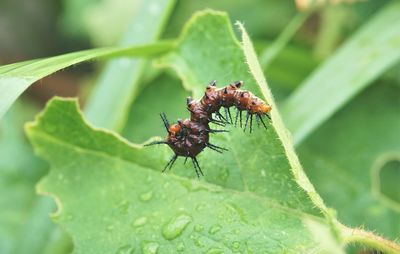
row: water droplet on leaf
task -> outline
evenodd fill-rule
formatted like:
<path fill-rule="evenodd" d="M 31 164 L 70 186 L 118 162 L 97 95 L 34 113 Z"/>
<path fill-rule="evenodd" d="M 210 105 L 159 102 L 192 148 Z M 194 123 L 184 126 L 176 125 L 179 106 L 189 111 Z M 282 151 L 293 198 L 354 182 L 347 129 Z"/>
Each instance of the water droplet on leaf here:
<path fill-rule="evenodd" d="M 153 192 L 151 191 L 144 193 L 139 196 L 139 199 L 142 201 L 146 202 L 150 200 L 151 200 L 151 199 L 153 196 Z"/>
<path fill-rule="evenodd" d="M 191 222 L 192 218 L 188 215 L 185 214 L 181 214 L 173 218 L 163 227 L 162 232 L 163 237 L 168 240 L 172 240 L 179 236 L 190 222 Z"/>
<path fill-rule="evenodd" d="M 132 224 L 132 226 L 137 227 L 139 227 L 145 225 L 147 222 L 147 217 L 140 217 L 135 220 L 134 221 Z"/>
<path fill-rule="evenodd" d="M 227 180 L 229 176 L 229 170 L 226 168 L 222 168 L 220 172 L 219 171 L 218 179 L 225 183 Z"/>
<path fill-rule="evenodd" d="M 213 235 L 214 234 L 218 232 L 222 229 L 222 226 L 218 224 L 215 224 L 217 225 L 213 225 L 212 228 L 211 226 L 208 232 Z"/>
<path fill-rule="evenodd" d="M 142 253 L 145 254 L 156 254 L 158 250 L 159 246 L 159 244 L 155 242 L 145 242 L 144 244 L 143 242 L 142 249 Z"/>
<path fill-rule="evenodd" d="M 240 248 L 240 242 L 235 241 L 235 242 L 232 243 L 232 247 L 236 249 Z"/>
<path fill-rule="evenodd" d="M 212 247 L 214 248 L 210 248 L 206 253 L 207 254 L 221 254 L 225 253 L 223 249 L 219 248 Z"/>
<path fill-rule="evenodd" d="M 120 249 L 119 247 L 115 254 L 133 254 L 134 252 L 134 248 L 133 246 L 128 244 L 128 245 L 121 246 Z"/>
<path fill-rule="evenodd" d="M 109 225 L 108 227 L 107 225 L 107 231 L 111 232 L 112 230 L 113 232 L 114 226 L 113 225 Z"/>
<path fill-rule="evenodd" d="M 177 251 L 182 252 L 185 250 L 185 246 L 183 242 L 179 242 L 181 243 L 178 243 L 177 247 Z"/>
<path fill-rule="evenodd" d="M 201 225 L 198 224 L 194 226 L 194 230 L 197 232 L 200 232 L 205 228 Z"/>
<path fill-rule="evenodd" d="M 130 205 L 128 201 L 126 200 L 122 200 L 124 201 L 121 201 L 119 205 L 119 210 L 120 208 L 121 212 L 126 214 L 127 213 L 129 209 L 129 205 Z"/>

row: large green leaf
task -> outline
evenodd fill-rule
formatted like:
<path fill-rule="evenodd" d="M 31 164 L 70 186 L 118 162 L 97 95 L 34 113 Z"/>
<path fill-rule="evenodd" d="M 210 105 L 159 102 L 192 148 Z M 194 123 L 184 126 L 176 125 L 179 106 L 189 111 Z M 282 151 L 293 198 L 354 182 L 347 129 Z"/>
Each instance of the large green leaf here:
<path fill-rule="evenodd" d="M 400 138 L 399 134 L 400 126 L 400 88 L 382 83 L 378 83 L 373 87 L 368 89 L 342 110 L 338 114 L 325 124 L 298 148 L 300 157 L 310 178 L 327 203 L 338 210 L 338 216 L 345 224 L 353 226 L 362 225 L 366 228 L 392 239 L 396 239 L 400 234 L 400 191 L 399 184 L 400 180 L 398 164 L 400 155 Z"/>
<path fill-rule="evenodd" d="M 282 110 L 282 114 L 288 127 L 293 133 L 294 142 L 297 144 L 306 138 L 310 133 L 359 92 L 373 81 L 386 70 L 400 60 L 400 19 L 398 18 L 400 10 L 400 2 L 394 1 L 381 10 L 366 24 L 355 34 L 331 57 L 308 78 L 301 85 L 287 100 L 283 105 Z"/>
<path fill-rule="evenodd" d="M 160 60 L 159 64 L 175 67 L 187 88 L 193 90 L 196 98 L 202 93 L 207 82 L 216 78 L 222 85 L 237 79 L 245 80 L 248 89 L 269 101 L 274 107 L 272 114 L 273 123 L 268 130 L 256 129 L 250 136 L 239 129 L 232 128 L 230 133 L 211 137 L 213 143 L 227 147 L 231 150 L 222 155 L 206 150 L 199 156 L 200 164 L 206 176 L 200 181 L 195 179 L 195 173 L 190 165 L 182 165 L 180 159 L 171 172 L 166 175 L 159 173 L 172 153 L 168 147 L 143 147 L 129 144 L 114 134 L 90 127 L 83 119 L 74 100 L 53 99 L 34 123 L 28 126 L 27 131 L 37 153 L 50 162 L 52 168 L 49 175 L 39 185 L 39 190 L 54 197 L 59 205 L 59 211 L 52 217 L 72 235 L 76 253 L 111 253 L 115 252 L 172 253 L 179 251 L 190 252 L 228 253 L 233 252 L 262 253 L 281 253 L 320 252 L 327 249 L 324 238 L 336 239 L 330 234 L 336 231 L 335 222 L 303 173 L 280 118 L 271 95 L 267 88 L 250 42 L 244 31 L 244 52 L 234 36 L 227 17 L 219 12 L 205 12 L 197 15 L 190 21 L 181 38 L 177 51 Z M 315 240 L 315 228 L 320 232 Z M 165 95 L 155 94 L 154 99 Z"/>
<path fill-rule="evenodd" d="M 148 65 L 147 61 L 143 59 L 121 58 L 108 63 L 102 73 L 86 103 L 85 110 L 85 114 L 89 120 L 96 126 L 121 131 L 127 119 L 130 107 L 135 98 L 142 87 L 140 78 Z M 130 26 L 125 33 L 120 45 L 124 46 L 150 43 L 158 39 L 171 12 L 175 0 L 148 0 L 137 3 L 136 14 L 130 23 Z"/>
<path fill-rule="evenodd" d="M 36 81 L 50 74 L 67 67 L 73 65 L 96 58 L 106 57 L 129 56 L 149 56 L 156 55 L 169 50 L 173 47 L 173 44 L 169 42 L 161 42 L 142 46 L 123 47 L 117 48 L 101 48 L 76 52 L 44 59 L 32 60 L 24 62 L 2 66 L 0 68 L 0 119 L 16 99 L 32 84 Z"/>

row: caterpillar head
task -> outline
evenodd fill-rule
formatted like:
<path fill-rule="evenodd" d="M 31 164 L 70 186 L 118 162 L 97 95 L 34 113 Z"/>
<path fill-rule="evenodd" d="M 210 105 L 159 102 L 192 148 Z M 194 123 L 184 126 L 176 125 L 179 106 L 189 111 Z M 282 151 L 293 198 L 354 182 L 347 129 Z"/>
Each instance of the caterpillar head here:
<path fill-rule="evenodd" d="M 272 107 L 262 100 L 256 97 L 254 97 L 248 107 L 248 109 L 252 115 L 253 114 L 266 115 L 271 111 Z"/>
<path fill-rule="evenodd" d="M 173 136 L 177 136 L 181 131 L 182 128 L 180 124 L 179 123 L 177 124 L 173 124 L 169 126 L 168 131 L 169 135 Z"/>

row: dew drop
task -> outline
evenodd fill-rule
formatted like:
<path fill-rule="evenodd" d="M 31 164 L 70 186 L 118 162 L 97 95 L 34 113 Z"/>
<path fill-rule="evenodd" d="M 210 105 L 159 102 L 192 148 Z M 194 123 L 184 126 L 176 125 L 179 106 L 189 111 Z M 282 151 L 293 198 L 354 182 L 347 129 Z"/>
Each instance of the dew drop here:
<path fill-rule="evenodd" d="M 168 223 L 163 226 L 162 233 L 163 237 L 168 240 L 172 240 L 181 235 L 184 230 L 189 223 L 190 223 L 192 219 L 189 215 L 183 214 L 181 214 L 171 219 Z"/>
<path fill-rule="evenodd" d="M 129 209 L 129 205 L 130 205 L 128 201 L 126 200 L 124 200 L 120 202 L 118 206 L 121 212 L 125 214 L 127 213 Z"/>
<path fill-rule="evenodd" d="M 222 168 L 218 175 L 218 179 L 225 183 L 227 180 L 229 176 L 229 170 L 226 168 Z"/>
<path fill-rule="evenodd" d="M 194 243 L 195 246 L 200 247 L 204 247 L 204 245 L 198 238 L 194 238 L 196 239 L 193 239 Z"/>
<path fill-rule="evenodd" d="M 214 248 L 209 248 L 211 249 L 207 250 L 206 254 L 221 254 L 225 253 L 223 249 L 219 248 L 218 248 L 212 247 Z"/>
<path fill-rule="evenodd" d="M 156 254 L 158 250 L 159 246 L 159 244 L 155 242 L 145 242 L 144 244 L 143 242 L 142 249 L 142 253 L 145 254 Z"/>
<path fill-rule="evenodd" d="M 113 225 L 109 225 L 109 227 L 108 225 L 106 229 L 108 229 L 106 230 L 110 232 L 113 231 L 114 227 Z"/>
<path fill-rule="evenodd" d="M 205 209 L 207 207 L 206 204 L 200 204 L 196 206 L 196 210 L 200 210 L 198 211 Z"/>
<path fill-rule="evenodd" d="M 235 249 L 236 249 L 240 248 L 240 242 L 235 241 L 235 242 L 232 243 L 232 247 Z"/>
<path fill-rule="evenodd" d="M 205 228 L 201 225 L 198 224 L 194 226 L 194 230 L 197 232 L 200 232 Z"/>
<path fill-rule="evenodd" d="M 137 218 L 137 219 L 133 221 L 132 226 L 135 227 L 139 227 L 145 225 L 147 222 L 147 217 L 141 217 Z"/>
<path fill-rule="evenodd" d="M 185 246 L 183 242 L 179 242 L 181 243 L 178 243 L 177 247 L 177 251 L 179 252 L 183 252 L 185 250 Z"/>
<path fill-rule="evenodd" d="M 139 199 L 142 201 L 146 202 L 150 200 L 151 200 L 151 199 L 153 196 L 153 192 L 151 191 L 144 193 L 139 196 Z"/>
<path fill-rule="evenodd" d="M 118 248 L 115 254 L 133 254 L 134 252 L 134 248 L 133 246 L 128 244 L 129 245 L 120 246 L 122 247 Z"/>
<path fill-rule="evenodd" d="M 211 226 L 208 232 L 213 235 L 214 234 L 215 234 L 221 230 L 222 228 L 222 226 L 218 224 Z"/>

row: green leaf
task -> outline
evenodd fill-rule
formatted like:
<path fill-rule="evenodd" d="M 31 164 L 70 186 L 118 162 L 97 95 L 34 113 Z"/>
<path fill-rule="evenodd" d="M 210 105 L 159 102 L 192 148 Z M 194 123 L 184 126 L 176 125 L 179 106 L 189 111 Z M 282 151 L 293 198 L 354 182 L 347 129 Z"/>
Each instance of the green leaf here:
<path fill-rule="evenodd" d="M 239 43 L 233 36 L 233 32 L 229 25 L 229 19 L 218 11 L 204 14 L 199 14 L 190 21 L 183 34 L 176 52 L 171 53 L 159 61 L 160 66 L 173 68 L 183 81 L 184 87 L 194 90 L 194 98 L 198 98 L 204 93 L 205 85 L 216 78 L 219 84 L 226 85 L 235 80 L 244 80 L 245 88 L 264 98 L 275 108 L 275 104 L 265 83 L 261 69 L 256 73 L 249 73 L 246 63 L 251 60 L 250 70 L 253 71 L 258 65 L 257 61 L 251 53 L 252 49 L 247 36 L 245 42 L 246 46 L 243 51 Z M 274 184 L 286 179 L 285 184 L 290 183 L 290 188 L 297 188 L 298 183 L 293 179 L 293 173 L 300 183 L 307 181 L 302 173 L 299 164 L 287 138 L 281 131 L 285 129 L 277 113 L 277 109 L 273 109 L 272 114 L 274 129 L 270 128 L 267 132 L 259 130 L 250 136 L 235 128 L 231 129 L 232 135 L 217 136 L 223 146 L 227 147 L 233 151 L 224 155 L 224 160 L 229 162 L 228 172 L 234 176 L 229 176 L 225 184 L 220 179 L 217 183 L 233 188 L 243 185 L 242 189 L 247 189 L 275 199 L 280 199 L 288 189 L 280 187 Z M 314 206 L 303 189 L 293 189 L 293 193 L 283 199 L 287 200 L 294 199 L 302 201 L 293 203 L 293 208 L 311 210 L 305 207 Z M 245 163 L 237 165 L 230 163 L 240 158 L 255 158 L 250 160 L 255 167 L 262 167 L 254 170 L 248 170 Z M 286 170 L 282 170 L 282 160 L 271 160 L 270 157 L 281 157 L 285 162 Z M 215 159 L 214 171 L 218 168 L 227 169 L 217 165 L 220 157 L 218 154 Z M 215 156 L 212 153 L 206 157 L 212 161 Z M 256 151 L 250 148 L 262 144 Z M 241 178 L 241 180 L 230 183 L 234 178 Z M 269 175 L 260 178 L 265 172 Z M 289 165 L 288 157 L 293 159 Z M 320 208 L 325 209 L 321 201 Z M 237 147 L 245 147 L 244 151 Z M 214 178 L 220 178 L 217 173 Z M 224 175 L 222 170 L 219 175 Z M 307 191 L 313 192 L 312 188 Z M 220 27 L 227 27 L 225 30 Z M 259 153 L 255 154 L 258 149 Z"/>
<path fill-rule="evenodd" d="M 142 143 L 154 136 L 165 136 L 165 128 L 160 119 L 159 112 L 168 112 L 169 119 L 177 119 L 187 115 L 187 110 L 184 106 L 184 103 L 189 93 L 185 91 L 177 78 L 172 78 L 171 75 L 167 75 L 163 74 L 154 80 L 145 85 L 145 87 L 132 105 L 127 122 L 122 132 L 122 136 L 135 143 Z M 156 94 L 161 94 L 164 96 L 158 96 L 156 100 L 154 98 Z M 151 107 L 149 107 L 149 102 L 151 103 Z"/>
<path fill-rule="evenodd" d="M 394 1 L 381 10 L 353 36 L 331 57 L 308 78 L 304 82 L 287 100 L 283 105 L 282 110 L 282 114 L 288 127 L 292 131 L 295 144 L 301 143 L 311 132 L 332 115 L 342 106 L 360 91 L 382 74 L 386 70 L 400 60 L 400 51 L 398 50 L 400 46 L 400 20 L 397 15 L 400 11 L 400 2 Z"/>
<path fill-rule="evenodd" d="M 218 253 L 222 252 L 273 253 L 285 253 L 320 252 L 327 249 L 321 239 L 331 238 L 337 246 L 337 239 L 330 233 L 335 230 L 331 216 L 322 217 L 320 209 L 327 215 L 325 208 L 302 171 L 286 134 L 275 105 L 265 83 L 246 34 L 244 33 L 245 52 L 233 35 L 228 17 L 222 13 L 209 11 L 195 15 L 186 27 L 176 51 L 160 60 L 159 64 L 170 65 L 177 69 L 187 88 L 192 88 L 197 98 L 203 92 L 205 84 L 216 78 L 222 85 L 237 79 L 244 80 L 248 90 L 266 98 L 273 106 L 273 123 L 268 130 L 256 129 L 250 136 L 237 128 L 232 128 L 229 134 L 210 137 L 214 143 L 229 148 L 229 152 L 222 155 L 206 150 L 199 156 L 200 164 L 205 174 L 204 180 L 197 180 L 193 168 L 178 161 L 171 172 L 165 175 L 159 173 L 172 154 L 168 147 L 145 147 L 130 144 L 110 132 L 90 127 L 83 119 L 74 100 L 53 99 L 34 123 L 29 125 L 27 130 L 36 152 L 50 163 L 52 168 L 49 174 L 38 187 L 39 191 L 49 194 L 57 200 L 60 210 L 52 217 L 70 233 L 74 241 L 76 253 L 112 253 L 116 252 L 169 253 L 180 251 L 195 253 L 201 252 Z M 156 99 L 165 96 L 159 93 L 152 96 Z M 316 238 L 315 229 L 321 233 Z"/>
<path fill-rule="evenodd" d="M 0 207 L 0 253 L 5 254 L 11 253 L 16 254 L 21 253 L 67 253 L 70 241 L 63 239 L 64 235 L 58 226 L 53 223 L 47 215 L 55 209 L 54 201 L 47 197 L 39 196 L 35 194 L 35 185 L 39 178 L 47 172 L 48 166 L 44 161 L 33 155 L 32 149 L 26 141 L 26 138 L 21 127 L 24 122 L 31 119 L 32 115 L 36 113 L 34 105 L 18 102 L 12 108 L 1 122 L 0 127 Z M 60 252 L 54 252 L 56 245 Z"/>
<path fill-rule="evenodd" d="M 318 245 L 302 222 L 302 218 L 307 218 L 319 224 L 323 224 L 323 219 L 284 204 L 288 200 L 277 200 L 249 191 L 240 191 L 171 174 L 163 176 L 160 172 L 168 152 L 166 148 L 149 151 L 137 146 L 130 145 L 109 132 L 93 129 L 84 122 L 74 101 L 57 99 L 51 101 L 36 123 L 28 128 L 28 132 L 38 154 L 47 159 L 52 167 L 50 174 L 42 181 L 38 188 L 40 192 L 49 193 L 58 201 L 59 211 L 52 217 L 70 233 L 74 241 L 76 253 L 112 253 L 124 250 L 140 249 L 145 253 L 158 248 L 162 254 L 184 249 L 188 251 L 218 251 L 281 251 L 303 252 L 318 249 Z"/>
<path fill-rule="evenodd" d="M 352 226 L 364 225 L 365 228 L 391 239 L 396 239 L 400 234 L 400 193 L 398 184 L 400 180 L 399 174 L 400 142 L 399 132 L 400 126 L 400 110 L 399 106 L 400 90 L 398 86 L 377 83 L 373 87 L 369 88 L 322 126 L 305 142 L 298 149 L 300 157 L 308 175 L 318 191 L 329 205 L 337 209 L 339 219 L 347 225 Z"/>
<path fill-rule="evenodd" d="M 16 99 L 32 84 L 36 81 L 42 78 L 66 67 L 90 60 L 103 57 L 132 56 L 152 56 L 171 50 L 173 44 L 169 42 L 161 42 L 142 46 L 111 48 L 101 48 L 82 51 L 67 54 L 44 59 L 32 60 L 24 62 L 2 66 L 0 68 L 0 119 Z"/>
<path fill-rule="evenodd" d="M 130 107 L 142 87 L 141 82 L 142 73 L 148 68 L 148 61 L 142 59 L 122 58 L 108 63 L 102 73 L 86 103 L 85 110 L 85 114 L 91 123 L 97 126 L 120 131 L 125 124 Z M 139 44 L 150 43 L 157 39 L 163 30 L 166 20 L 169 16 L 175 3 L 175 0 L 162 1 L 158 0 L 147 0 L 139 3 L 136 9 L 135 15 L 130 22 L 130 26 L 120 44 L 125 46 Z"/>

